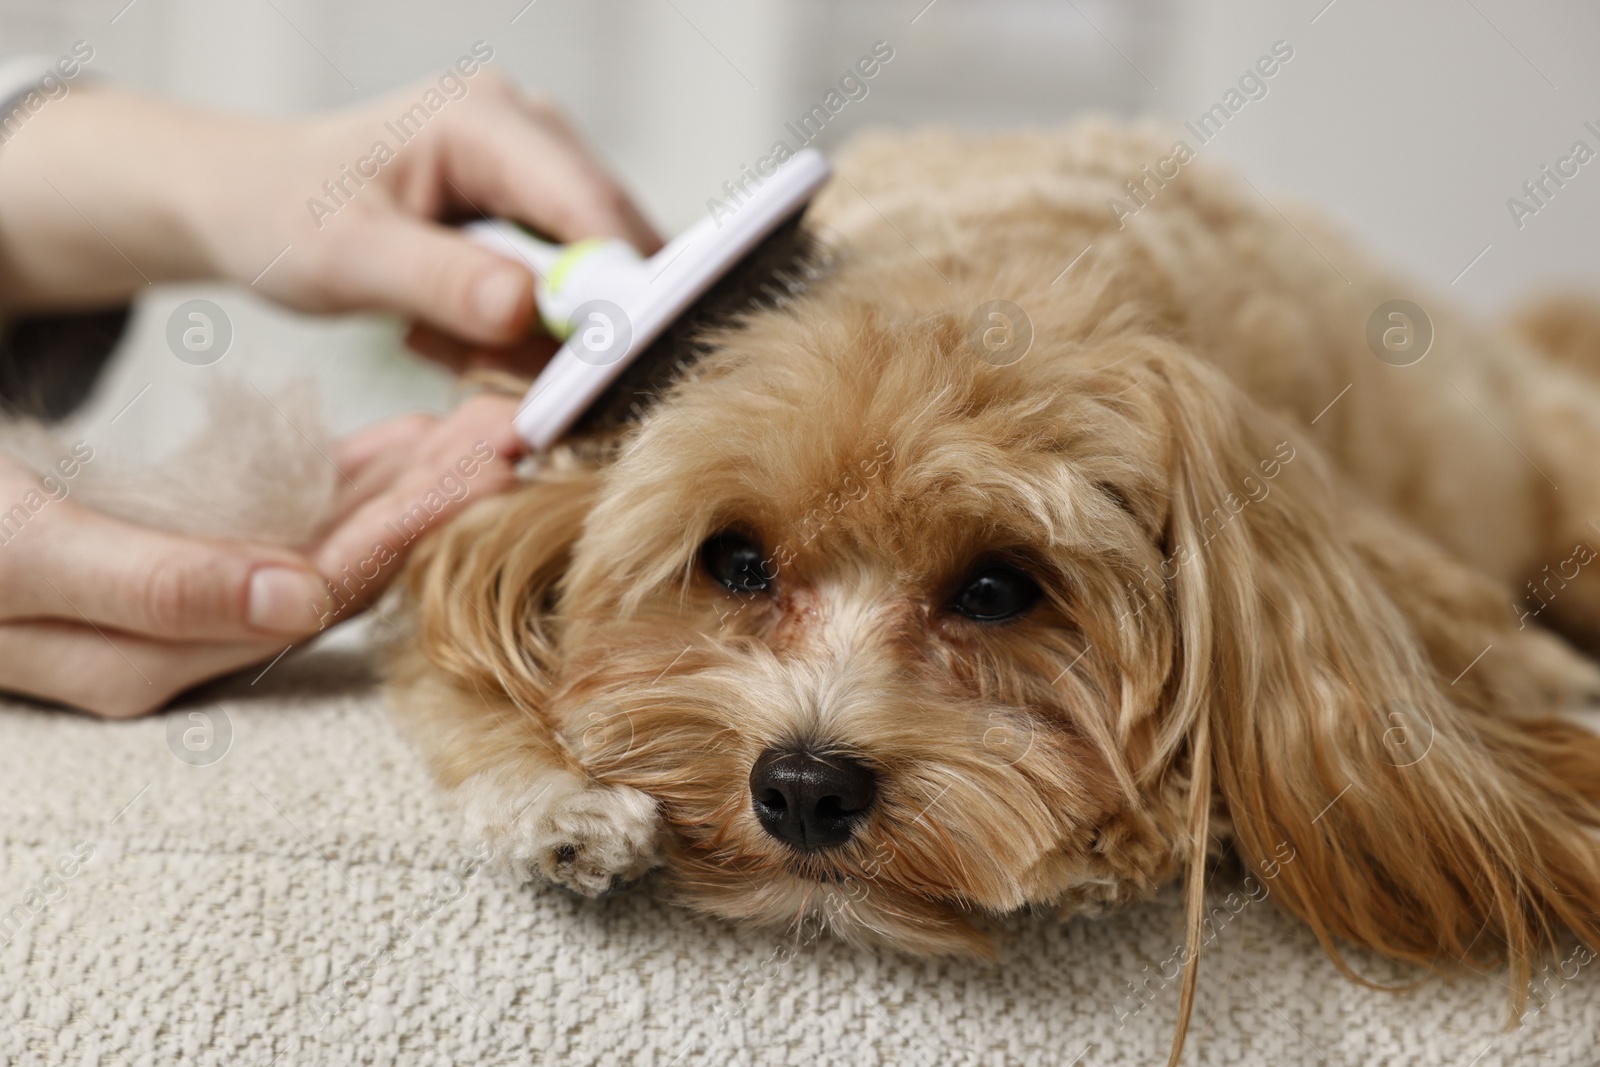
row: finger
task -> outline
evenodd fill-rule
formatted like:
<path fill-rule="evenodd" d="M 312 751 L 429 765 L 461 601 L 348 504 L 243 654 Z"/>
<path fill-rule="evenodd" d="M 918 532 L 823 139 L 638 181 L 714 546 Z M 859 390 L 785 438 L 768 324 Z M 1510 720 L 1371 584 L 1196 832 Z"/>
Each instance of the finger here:
<path fill-rule="evenodd" d="M 507 370 L 529 377 L 534 376 L 547 364 L 559 346 L 556 340 L 542 333 L 532 333 L 510 345 L 489 347 L 467 343 L 443 333 L 423 323 L 416 323 L 407 333 L 405 343 L 421 355 L 459 374 L 478 369 L 494 369 Z"/>
<path fill-rule="evenodd" d="M 552 121 L 550 107 L 519 98 L 499 107 L 487 108 L 446 131 L 445 160 L 455 192 L 467 202 L 459 206 L 512 216 L 566 243 L 588 236 L 615 236 L 628 240 L 646 254 L 660 248 L 661 240 L 619 184 L 578 139 Z"/>
<path fill-rule="evenodd" d="M 346 308 L 376 308 L 423 320 L 448 333 L 481 344 L 508 344 L 527 334 L 533 325 L 535 306 L 532 274 L 525 266 L 476 245 L 454 230 L 395 211 L 375 214 L 346 229 L 328 269 L 335 305 Z"/>
<path fill-rule="evenodd" d="M 652 254 L 662 248 L 663 240 L 635 202 L 606 166 L 596 159 L 584 141 L 568 123 L 560 112 L 543 101 L 526 93 L 518 93 L 518 108 L 554 134 L 578 160 L 579 164 L 594 181 L 602 183 L 595 188 L 602 190 L 606 199 L 606 206 L 615 216 L 616 235 L 624 238 L 645 254 Z"/>
<path fill-rule="evenodd" d="M 445 524 L 473 501 L 502 491 L 515 481 L 514 465 L 521 446 L 510 423 L 517 401 L 503 396 L 483 395 L 464 402 L 417 451 L 410 466 L 390 487 L 355 510 L 312 552 L 312 559 L 333 585 L 337 617 L 345 617 L 370 604 L 399 572 L 401 563 L 419 538 Z"/>
<path fill-rule="evenodd" d="M 440 421 L 437 416 L 420 413 L 410 413 L 367 426 L 340 440 L 335 447 L 333 458 L 336 466 L 348 472 L 355 472 L 367 469 L 375 461 L 392 457 L 395 453 L 409 450 L 434 431 Z"/>
<path fill-rule="evenodd" d="M 374 424 L 340 441 L 335 447 L 334 460 L 339 469 L 346 471 L 356 487 L 345 486 L 340 494 L 337 507 L 328 520 L 335 525 L 364 503 L 386 490 L 408 466 L 419 441 L 425 440 L 436 428 L 440 421 L 437 416 L 415 413 Z"/>
<path fill-rule="evenodd" d="M 0 619 L 55 618 L 176 640 L 247 641 L 278 635 L 303 635 L 316 631 L 327 600 L 326 584 L 302 556 L 282 548 L 189 537 L 144 528 L 99 514 L 67 500 L 55 505 L 38 537 L 20 538 L 5 548 L 11 555 L 0 569 Z"/>
<path fill-rule="evenodd" d="M 79 708 L 110 718 L 126 718 L 154 711 L 188 688 L 251 664 L 269 661 L 288 647 L 281 639 L 233 643 L 202 642 L 172 643 L 124 632 L 59 621 L 33 621 L 0 624 L 0 689 Z"/>
<path fill-rule="evenodd" d="M 609 183 L 620 217 L 621 235 L 642 252 L 652 254 L 662 247 L 662 238 L 634 201 L 604 166 L 595 159 L 581 138 L 565 119 L 561 112 L 533 95 L 519 91 L 516 96 L 519 108 L 545 125 L 561 137 Z"/>
<path fill-rule="evenodd" d="M 367 592 L 374 596 L 392 574 L 379 579 L 377 571 L 392 571 L 417 537 L 442 525 L 472 499 L 500 491 L 514 479 L 513 468 L 522 446 L 510 422 L 518 401 L 501 395 L 484 394 L 465 401 L 411 452 L 407 468 L 387 488 L 338 525 L 312 554 L 313 562 L 339 586 L 340 598 L 365 603 L 357 594 Z M 345 590 L 338 578 L 352 574 L 377 587 L 369 590 L 357 582 Z"/>

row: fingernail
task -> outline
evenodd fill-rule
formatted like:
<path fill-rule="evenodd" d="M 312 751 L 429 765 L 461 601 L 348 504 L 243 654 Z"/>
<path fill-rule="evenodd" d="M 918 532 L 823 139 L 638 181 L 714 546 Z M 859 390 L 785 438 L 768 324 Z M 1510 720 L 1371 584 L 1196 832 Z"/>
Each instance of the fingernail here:
<path fill-rule="evenodd" d="M 495 270 L 480 278 L 475 285 L 472 298 L 475 312 L 484 327 L 491 330 L 501 330 L 507 327 L 520 308 L 526 288 L 526 281 L 518 271 Z"/>
<path fill-rule="evenodd" d="M 308 633 L 318 628 L 323 606 L 327 600 L 327 589 L 322 577 L 308 571 L 278 566 L 267 566 L 257 569 L 251 576 L 249 589 L 248 622 L 258 629 L 288 634 Z"/>

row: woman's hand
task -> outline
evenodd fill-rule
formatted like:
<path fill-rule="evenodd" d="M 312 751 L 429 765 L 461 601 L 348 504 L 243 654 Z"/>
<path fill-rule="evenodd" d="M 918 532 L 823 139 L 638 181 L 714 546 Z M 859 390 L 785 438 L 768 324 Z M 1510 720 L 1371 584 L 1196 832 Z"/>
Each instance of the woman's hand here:
<path fill-rule="evenodd" d="M 324 540 L 301 551 L 242 542 L 187 537 L 155 531 L 100 514 L 71 497 L 48 501 L 19 524 L 0 514 L 0 690 L 23 693 L 117 718 L 153 711 L 194 684 L 276 656 L 291 645 L 366 607 L 397 574 L 411 545 L 394 531 L 441 526 L 469 502 L 509 487 L 518 446 L 509 424 L 516 402 L 500 396 L 480 396 L 465 403 L 446 419 L 415 415 L 376 426 L 343 443 L 333 459 L 359 487 Z M 40 479 L 8 458 L 0 455 L 0 509 L 40 492 Z"/>
<path fill-rule="evenodd" d="M 387 310 L 422 324 L 414 343 L 428 355 L 461 366 L 478 350 L 526 342 L 535 319 L 531 269 L 477 246 L 439 221 L 499 214 L 523 221 L 562 241 L 593 235 L 622 236 L 649 252 L 660 242 L 628 197 L 554 109 L 473 60 L 470 77 L 457 70 L 347 111 L 306 121 L 281 122 L 216 115 L 113 91 L 85 87 L 49 105 L 0 151 L 0 296 L 12 310 L 92 306 L 124 300 L 146 282 L 227 278 L 300 311 Z M 535 342 L 524 355 L 549 355 L 548 343 Z"/>
<path fill-rule="evenodd" d="M 415 347 L 456 367 L 519 355 L 528 371 L 555 346 L 533 335 L 532 271 L 473 244 L 443 222 L 482 215 L 517 218 L 561 241 L 596 235 L 622 236 L 649 252 L 660 243 L 630 201 L 552 108 L 482 67 L 482 55 L 422 84 L 338 114 L 295 123 L 226 117 L 104 89 L 82 88 L 51 102 L 0 150 L 0 312 L 56 310 L 121 303 L 149 282 L 228 279 L 293 308 L 317 313 L 384 309 L 412 320 Z M 336 460 L 360 488 L 323 542 L 299 550 L 164 534 L 110 518 L 72 497 L 49 503 L 0 546 L 0 687 L 116 716 L 147 712 L 199 682 L 260 661 L 369 604 L 398 572 L 417 526 L 440 526 L 469 501 L 509 487 L 518 444 L 510 427 L 514 401 L 488 396 L 471 400 L 446 420 L 412 418 L 372 429 L 345 444 Z M 0 457 L 0 512 L 37 485 L 29 472 Z"/>

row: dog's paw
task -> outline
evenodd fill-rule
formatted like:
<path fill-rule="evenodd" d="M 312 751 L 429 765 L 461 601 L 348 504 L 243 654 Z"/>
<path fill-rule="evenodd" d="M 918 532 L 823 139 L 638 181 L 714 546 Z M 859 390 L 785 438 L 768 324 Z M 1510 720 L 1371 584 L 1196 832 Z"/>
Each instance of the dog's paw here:
<path fill-rule="evenodd" d="M 658 840 L 662 824 L 653 799 L 631 787 L 596 785 L 566 771 L 554 772 L 532 787 L 508 788 L 503 781 L 479 778 L 464 784 L 468 830 L 483 836 L 520 882 L 541 878 L 585 896 L 595 897 L 636 879 L 660 862 Z"/>

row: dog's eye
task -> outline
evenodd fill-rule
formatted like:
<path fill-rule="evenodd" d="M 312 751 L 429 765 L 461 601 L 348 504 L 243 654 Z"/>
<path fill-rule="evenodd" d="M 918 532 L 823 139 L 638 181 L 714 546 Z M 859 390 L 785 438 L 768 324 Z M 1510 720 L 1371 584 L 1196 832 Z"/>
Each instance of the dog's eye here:
<path fill-rule="evenodd" d="M 760 547 L 750 538 L 732 531 L 724 531 L 709 538 L 701 545 L 700 554 L 702 566 L 711 577 L 732 592 L 759 592 L 768 589 L 771 578 L 764 572 L 769 566 L 763 559 Z"/>
<path fill-rule="evenodd" d="M 1010 565 L 996 564 L 985 567 L 971 576 L 952 602 L 951 607 L 960 614 L 975 620 L 989 622 L 1005 620 L 1021 614 L 1033 606 L 1041 596 L 1041 589 L 1025 574 Z"/>

